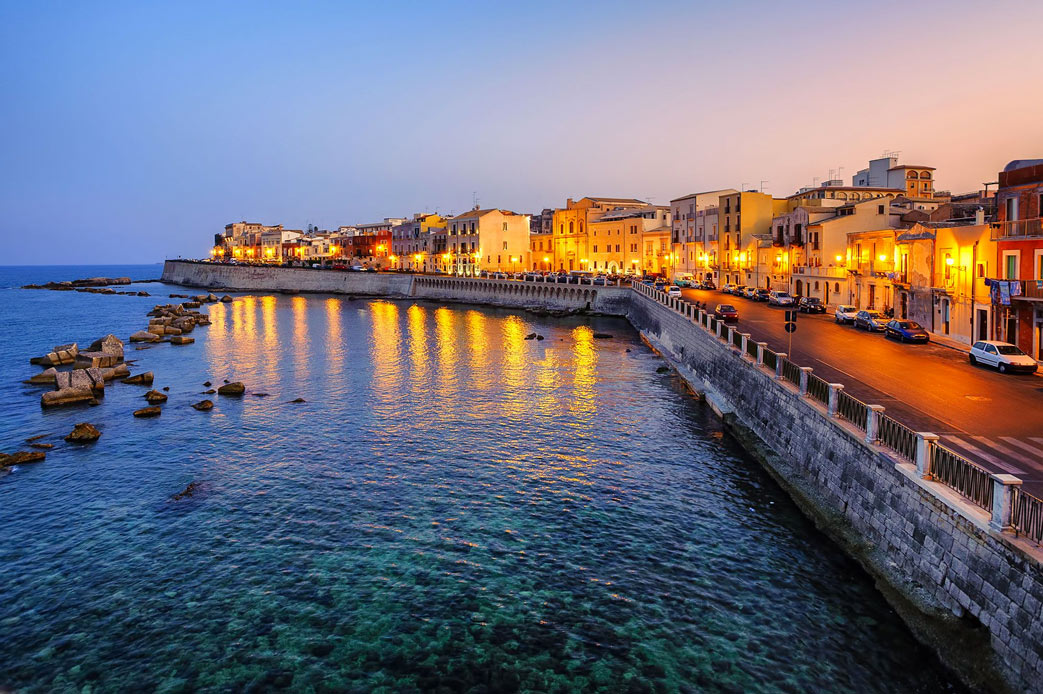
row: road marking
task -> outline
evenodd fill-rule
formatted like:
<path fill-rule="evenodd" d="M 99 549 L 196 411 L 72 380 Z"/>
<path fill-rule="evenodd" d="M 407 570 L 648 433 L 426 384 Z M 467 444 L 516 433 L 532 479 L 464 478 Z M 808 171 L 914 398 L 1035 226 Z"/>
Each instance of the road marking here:
<path fill-rule="evenodd" d="M 959 437 L 950 435 L 945 438 L 955 443 L 966 450 L 979 457 L 991 463 L 1005 472 L 1012 474 L 1025 474 L 1025 471 L 1017 468 L 985 451 L 966 440 Z M 983 437 L 974 437 L 978 439 Z"/>
<path fill-rule="evenodd" d="M 1033 460 L 1021 452 L 1008 448 L 997 441 L 983 436 L 972 436 L 975 440 L 980 442 L 985 447 L 994 450 L 1011 458 L 1015 461 L 1040 462 L 1039 460 Z"/>
<path fill-rule="evenodd" d="M 1029 452 L 1043 461 L 1043 448 L 1038 448 L 1030 445 L 1013 437 L 1000 437 L 1001 439 L 1010 444 L 1021 448 Z"/>
<path fill-rule="evenodd" d="M 1042 445 L 1043 445 L 1043 438 L 1037 437 L 1028 437 L 1029 439 Z"/>

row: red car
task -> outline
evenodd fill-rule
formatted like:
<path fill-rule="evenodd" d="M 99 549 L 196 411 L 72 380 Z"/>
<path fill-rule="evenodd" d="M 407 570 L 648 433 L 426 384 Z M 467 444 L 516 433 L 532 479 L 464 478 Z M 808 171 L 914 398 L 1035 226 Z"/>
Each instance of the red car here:
<path fill-rule="evenodd" d="M 718 304 L 713 312 L 715 316 L 726 323 L 737 323 L 739 319 L 739 313 L 732 305 Z"/>

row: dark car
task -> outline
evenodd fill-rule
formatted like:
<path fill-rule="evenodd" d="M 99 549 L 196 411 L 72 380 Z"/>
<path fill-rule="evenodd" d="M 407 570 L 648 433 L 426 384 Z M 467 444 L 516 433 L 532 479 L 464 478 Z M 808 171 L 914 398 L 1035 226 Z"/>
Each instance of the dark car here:
<path fill-rule="evenodd" d="M 718 304 L 714 311 L 714 315 L 719 319 L 726 323 L 737 323 L 739 319 L 739 313 L 732 305 L 724 304 Z"/>
<path fill-rule="evenodd" d="M 716 286 L 713 280 L 707 279 L 702 282 L 699 286 L 700 289 L 707 290 L 716 290 Z"/>
<path fill-rule="evenodd" d="M 798 311 L 804 312 L 810 314 L 820 313 L 825 314 L 826 310 L 825 306 L 818 297 L 802 297 L 798 303 Z"/>
<path fill-rule="evenodd" d="M 898 339 L 903 342 L 914 342 L 925 343 L 929 342 L 929 335 L 926 330 L 915 321 L 894 319 L 888 322 L 885 327 L 885 337 Z"/>
<path fill-rule="evenodd" d="M 758 288 L 752 297 L 754 301 L 763 302 L 767 302 L 769 299 L 770 291 L 765 288 Z"/>
<path fill-rule="evenodd" d="M 854 319 L 853 324 L 856 329 L 864 329 L 870 331 L 884 331 L 887 323 L 887 319 L 881 311 L 870 309 L 858 311 Z"/>

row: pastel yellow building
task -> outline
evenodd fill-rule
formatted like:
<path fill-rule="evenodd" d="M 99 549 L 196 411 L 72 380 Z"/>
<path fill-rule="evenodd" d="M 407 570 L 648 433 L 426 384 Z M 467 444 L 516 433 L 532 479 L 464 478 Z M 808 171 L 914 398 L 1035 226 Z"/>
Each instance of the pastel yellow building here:
<path fill-rule="evenodd" d="M 585 259 L 591 264 L 591 247 L 589 229 L 591 223 L 610 211 L 631 208 L 649 206 L 646 202 L 630 198 L 585 197 L 577 201 L 569 197 L 565 208 L 554 209 L 552 221 L 552 253 L 547 256 L 552 258 L 556 270 L 563 271 L 584 270 L 588 269 L 581 261 Z"/>
<path fill-rule="evenodd" d="M 768 254 L 762 253 L 765 243 L 770 246 L 772 219 L 787 209 L 787 200 L 774 198 L 768 194 L 752 191 L 721 194 L 719 199 L 718 220 L 719 236 L 718 246 L 719 256 L 719 271 L 720 281 L 764 288 L 770 287 L 771 266 L 765 264 L 769 259 Z"/>
<path fill-rule="evenodd" d="M 472 210 L 447 220 L 444 250 L 441 257 L 441 271 L 462 276 L 474 276 L 483 271 L 497 271 L 512 272 L 526 270 L 530 265 L 530 250 L 529 246 L 530 216 L 494 208 Z"/>
<path fill-rule="evenodd" d="M 646 267 L 644 250 L 646 234 L 669 227 L 671 215 L 669 207 L 647 205 L 640 207 L 625 208 L 604 213 L 600 218 L 590 222 L 588 244 L 589 256 L 580 260 L 582 268 L 600 273 L 615 274 L 640 274 Z"/>

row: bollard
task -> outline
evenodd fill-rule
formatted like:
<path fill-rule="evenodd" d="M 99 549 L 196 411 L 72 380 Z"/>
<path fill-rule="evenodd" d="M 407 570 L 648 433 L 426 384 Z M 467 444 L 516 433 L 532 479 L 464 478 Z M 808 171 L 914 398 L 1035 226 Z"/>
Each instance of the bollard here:
<path fill-rule="evenodd" d="M 760 366 L 764 366 L 764 352 L 766 348 L 767 342 L 756 342 L 757 348 L 756 365 Z"/>
<path fill-rule="evenodd" d="M 808 385 L 809 377 L 812 371 L 812 367 L 798 367 L 800 372 L 799 381 L 799 393 L 802 397 L 808 395 Z"/>
<path fill-rule="evenodd" d="M 885 408 L 879 405 L 867 405 L 867 416 L 865 442 L 871 444 L 875 444 L 878 439 L 877 433 L 878 431 L 878 414 L 883 412 Z"/>
<path fill-rule="evenodd" d="M 723 323 L 719 320 L 716 325 L 716 337 L 721 340 L 722 335 Z"/>
<path fill-rule="evenodd" d="M 843 384 L 835 383 L 829 383 L 827 411 L 829 416 L 834 417 L 839 417 L 838 409 L 839 393 L 844 388 Z"/>
<path fill-rule="evenodd" d="M 918 432 L 917 435 L 915 464 L 918 476 L 923 479 L 930 479 L 933 477 L 931 467 L 931 450 L 940 437 L 935 434 L 927 432 Z"/>
<path fill-rule="evenodd" d="M 788 355 L 780 352 L 776 356 L 776 372 L 775 376 L 776 380 L 783 380 L 783 365 Z"/>
<path fill-rule="evenodd" d="M 741 337 L 741 346 L 742 356 L 745 357 L 748 352 L 748 344 L 750 335 L 746 333 L 740 333 Z"/>
<path fill-rule="evenodd" d="M 1013 488 L 1022 485 L 1022 480 L 1011 474 L 991 474 L 993 485 L 993 503 L 991 511 L 990 528 L 998 532 L 1011 530 L 1013 494 Z"/>

